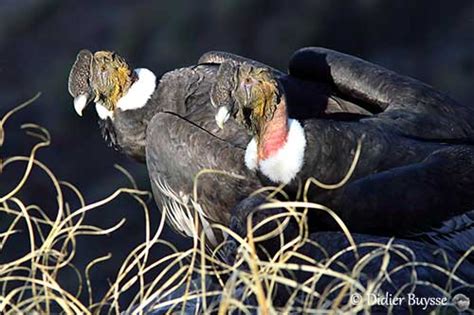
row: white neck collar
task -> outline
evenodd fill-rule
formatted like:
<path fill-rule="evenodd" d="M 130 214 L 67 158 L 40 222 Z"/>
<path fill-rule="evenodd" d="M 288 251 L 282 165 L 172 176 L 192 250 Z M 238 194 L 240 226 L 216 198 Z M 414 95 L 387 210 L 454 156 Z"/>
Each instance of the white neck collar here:
<path fill-rule="evenodd" d="M 275 183 L 287 184 L 296 177 L 297 173 L 301 170 L 304 162 L 304 155 L 306 144 L 306 140 L 303 127 L 301 125 L 296 119 L 289 119 L 288 122 L 289 129 L 286 143 L 273 155 L 264 160 L 258 161 L 258 152 L 255 137 L 251 140 L 247 147 L 245 154 L 245 163 L 248 168 L 253 170 L 258 168 L 262 173 Z"/>
<path fill-rule="evenodd" d="M 138 78 L 131 86 L 125 95 L 118 100 L 117 104 L 117 108 L 123 111 L 132 110 L 141 108 L 146 105 L 149 99 L 152 95 L 155 90 L 156 86 L 156 77 L 153 72 L 145 68 L 139 68 L 134 70 Z M 101 103 L 97 102 L 96 105 L 96 110 L 98 115 L 101 119 L 105 119 L 109 118 L 113 119 L 113 112 L 105 108 Z"/>
<path fill-rule="evenodd" d="M 117 107 L 123 111 L 136 109 L 141 108 L 145 105 L 155 90 L 156 86 L 156 77 L 153 72 L 145 68 L 139 68 L 134 70 L 138 77 L 138 80 L 132 84 L 130 88 L 124 96 L 118 100 Z"/>

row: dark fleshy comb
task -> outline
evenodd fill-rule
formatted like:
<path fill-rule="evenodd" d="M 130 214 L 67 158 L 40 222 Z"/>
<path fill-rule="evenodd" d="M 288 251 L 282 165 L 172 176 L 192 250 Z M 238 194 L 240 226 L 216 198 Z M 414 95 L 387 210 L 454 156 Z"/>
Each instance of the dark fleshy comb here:
<path fill-rule="evenodd" d="M 68 86 L 69 93 L 74 97 L 81 95 L 85 95 L 90 96 L 90 91 L 89 80 L 91 73 L 91 67 L 93 58 L 93 54 L 88 50 L 84 49 L 79 52 L 76 58 L 76 60 L 71 70 L 69 75 Z"/>

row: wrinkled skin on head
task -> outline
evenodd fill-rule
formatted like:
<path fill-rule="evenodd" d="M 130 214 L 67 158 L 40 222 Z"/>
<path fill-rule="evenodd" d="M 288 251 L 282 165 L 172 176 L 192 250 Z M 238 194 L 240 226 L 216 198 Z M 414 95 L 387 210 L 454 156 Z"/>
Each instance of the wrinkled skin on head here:
<path fill-rule="evenodd" d="M 232 94 L 235 89 L 237 85 L 238 64 L 232 61 L 224 61 L 219 67 L 216 77 L 216 82 L 211 86 L 210 96 L 211 104 L 215 107 L 224 106 L 230 109 L 233 105 Z"/>
<path fill-rule="evenodd" d="M 132 72 L 125 60 L 114 52 L 106 51 L 95 52 L 92 64 L 91 79 L 90 84 L 94 94 L 95 94 L 95 101 L 99 101 L 109 110 L 114 110 L 118 101 L 126 92 L 132 84 Z"/>
<path fill-rule="evenodd" d="M 124 59 L 114 52 L 108 51 L 99 51 L 93 54 L 88 50 L 81 50 L 78 54 L 69 76 L 69 92 L 75 98 L 82 95 L 86 97 L 88 103 L 91 101 L 99 102 L 107 109 L 113 111 L 118 101 L 126 92 L 132 84 L 134 79 L 132 70 Z"/>
<path fill-rule="evenodd" d="M 86 96 L 89 101 L 93 98 L 91 89 L 89 84 L 89 80 L 91 75 L 91 70 L 93 55 L 89 50 L 84 49 L 79 52 L 69 74 L 68 89 L 70 94 L 75 98 L 81 95 Z"/>
<path fill-rule="evenodd" d="M 214 86 L 211 91 L 211 101 L 215 106 L 226 107 L 232 116 L 250 132 L 254 135 L 258 135 L 260 126 L 265 122 L 271 120 L 273 116 L 281 97 L 281 93 L 279 85 L 269 69 L 246 64 L 238 64 L 230 62 L 221 64 Z"/>

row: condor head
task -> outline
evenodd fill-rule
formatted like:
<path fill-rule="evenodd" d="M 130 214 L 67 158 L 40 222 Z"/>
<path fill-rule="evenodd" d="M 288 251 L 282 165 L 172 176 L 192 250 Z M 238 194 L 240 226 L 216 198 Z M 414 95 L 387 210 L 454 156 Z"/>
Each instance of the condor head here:
<path fill-rule="evenodd" d="M 262 126 L 267 122 L 271 120 L 274 114 L 281 97 L 280 87 L 269 69 L 246 64 L 241 65 L 230 63 L 229 64 L 223 63 L 220 67 L 216 81 L 211 91 L 211 100 L 214 105 L 219 108 L 215 118 L 218 125 L 222 128 L 224 124 L 230 117 L 234 117 L 238 123 L 242 125 L 248 130 L 250 134 L 258 135 Z"/>
<path fill-rule="evenodd" d="M 153 106 L 146 106 L 153 94 L 157 85 L 155 76 L 152 71 L 144 68 L 132 69 L 124 58 L 112 51 L 100 51 L 93 53 L 88 50 L 81 50 L 78 54 L 75 62 L 70 72 L 68 85 L 69 93 L 74 97 L 74 108 L 78 115 L 82 116 L 84 110 L 90 102 L 94 102 L 97 113 L 100 119 L 99 123 L 104 138 L 109 145 L 135 159 L 143 162 L 145 158 L 145 133 L 147 122 L 153 111 Z"/>
<path fill-rule="evenodd" d="M 156 85 L 156 77 L 152 72 L 146 69 L 132 69 L 123 57 L 112 51 L 98 51 L 94 53 L 88 50 L 81 50 L 78 54 L 70 73 L 68 86 L 69 92 L 74 97 L 74 108 L 78 115 L 82 116 L 84 110 L 91 101 L 95 102 L 97 112 L 100 118 L 104 120 L 108 118 L 113 119 L 115 110 L 120 109 L 124 111 L 143 107 L 155 89 Z"/>

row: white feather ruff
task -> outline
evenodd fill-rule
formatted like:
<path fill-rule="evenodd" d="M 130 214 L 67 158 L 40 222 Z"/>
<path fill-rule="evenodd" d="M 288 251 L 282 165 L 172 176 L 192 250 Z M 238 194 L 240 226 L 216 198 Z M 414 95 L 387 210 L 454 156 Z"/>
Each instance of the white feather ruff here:
<path fill-rule="evenodd" d="M 287 184 L 296 177 L 297 173 L 301 170 L 304 162 L 304 156 L 306 145 L 306 140 L 303 127 L 301 125 L 297 120 L 289 119 L 288 123 L 289 127 L 288 137 L 286 142 L 275 154 L 268 158 L 258 162 L 257 149 L 255 138 L 248 144 L 245 155 L 245 164 L 250 169 L 255 169 L 258 167 L 261 172 L 271 180 L 276 183 Z"/>
<path fill-rule="evenodd" d="M 257 163 L 258 163 L 257 145 L 255 137 L 248 143 L 245 153 L 245 164 L 250 170 L 254 170 L 258 167 Z"/>
<path fill-rule="evenodd" d="M 118 100 L 117 107 L 123 111 L 136 109 L 141 108 L 145 105 L 155 90 L 156 86 L 156 77 L 153 72 L 145 68 L 139 68 L 134 70 L 138 77 L 138 80 L 132 84 L 130 88 L 124 96 Z"/>
<path fill-rule="evenodd" d="M 138 81 L 134 82 L 128 91 L 123 97 L 118 100 L 117 104 L 117 108 L 123 111 L 137 109 L 143 107 L 147 102 L 153 93 L 156 87 L 156 77 L 153 72 L 145 68 L 139 68 L 134 70 L 138 77 Z M 109 118 L 113 120 L 113 112 L 104 107 L 101 102 L 96 102 L 95 106 L 98 116 L 103 120 Z"/>

